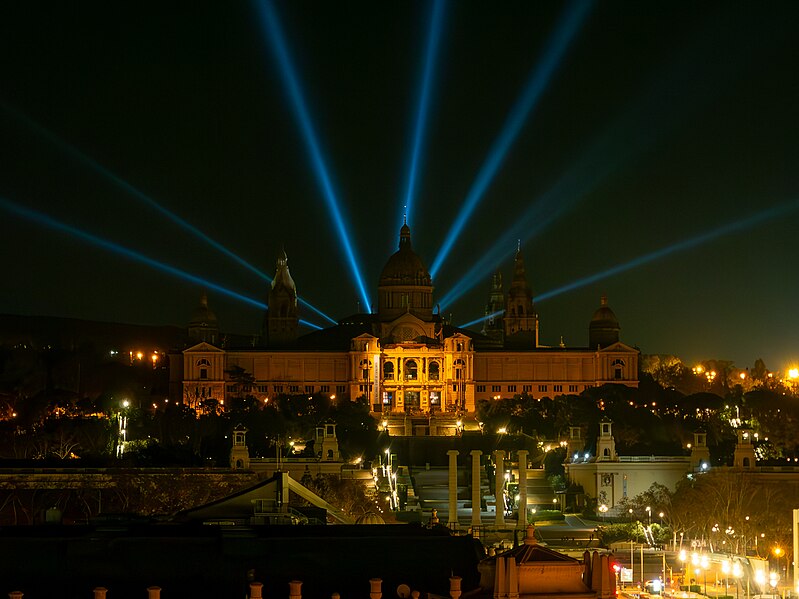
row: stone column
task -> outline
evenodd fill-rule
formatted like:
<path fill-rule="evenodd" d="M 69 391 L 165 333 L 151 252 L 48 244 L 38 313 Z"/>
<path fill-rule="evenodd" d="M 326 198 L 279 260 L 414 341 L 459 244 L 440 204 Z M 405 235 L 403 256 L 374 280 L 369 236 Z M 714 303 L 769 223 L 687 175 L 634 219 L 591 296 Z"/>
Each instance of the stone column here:
<path fill-rule="evenodd" d="M 448 527 L 451 529 L 456 528 L 458 524 L 457 505 L 457 458 L 459 454 L 459 450 L 449 450 L 447 453 L 449 457 L 448 482 Z"/>
<path fill-rule="evenodd" d="M 495 525 L 498 527 L 505 525 L 504 514 L 504 498 L 503 489 L 505 481 L 504 476 L 504 468 L 505 450 L 496 450 L 494 453 L 496 465 L 495 474 Z"/>
<path fill-rule="evenodd" d="M 518 528 L 526 529 L 527 523 L 527 472 L 528 450 L 518 450 L 519 490 L 519 503 L 517 525 Z"/>
<path fill-rule="evenodd" d="M 472 457 L 472 515 L 471 522 L 472 526 L 479 526 L 481 523 L 480 506 L 481 508 L 480 477 L 481 472 L 480 463 L 480 458 L 483 452 L 479 450 L 472 450 L 470 453 Z"/>

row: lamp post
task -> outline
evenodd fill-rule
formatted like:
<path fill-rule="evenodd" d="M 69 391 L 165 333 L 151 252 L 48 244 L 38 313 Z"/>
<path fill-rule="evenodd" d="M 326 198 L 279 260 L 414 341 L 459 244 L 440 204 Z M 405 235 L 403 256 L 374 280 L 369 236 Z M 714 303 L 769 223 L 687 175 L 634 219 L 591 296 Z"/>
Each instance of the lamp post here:
<path fill-rule="evenodd" d="M 701 563 L 703 575 L 704 589 L 704 595 L 707 596 L 707 580 L 706 582 L 707 574 L 707 570 L 709 566 L 709 560 L 707 556 L 703 555 L 701 559 Z"/>
<path fill-rule="evenodd" d="M 782 549 L 782 548 L 777 546 L 773 548 L 772 552 L 776 558 L 776 560 L 777 572 L 781 572 L 780 559 L 781 556 L 785 553 Z"/>
<path fill-rule="evenodd" d="M 736 580 L 736 599 L 740 599 L 739 592 L 740 594 L 740 579 L 742 575 L 742 570 L 740 565 L 737 561 L 733 564 L 732 571 L 733 575 Z"/>
<path fill-rule="evenodd" d="M 687 585 L 690 591 L 690 579 L 686 580 L 687 578 L 687 566 L 686 568 L 687 555 L 684 550 L 680 550 L 678 557 L 680 562 L 681 562 L 683 574 L 683 583 L 687 582 Z"/>
<path fill-rule="evenodd" d="M 725 591 L 725 595 L 729 595 L 728 590 L 728 579 L 730 571 L 730 564 L 728 560 L 724 560 L 722 563 L 722 571 L 724 575 Z"/>
<path fill-rule="evenodd" d="M 706 577 L 706 570 L 701 568 L 696 568 L 696 573 L 697 575 L 701 573 L 703 574 L 704 586 L 704 595 L 707 596 Z"/>
<path fill-rule="evenodd" d="M 645 511 L 647 512 L 648 518 L 648 525 L 652 526 L 651 525 L 651 508 L 650 506 L 646 506 Z"/>
<path fill-rule="evenodd" d="M 606 513 L 608 510 L 608 506 L 604 504 L 601 504 L 598 509 L 601 512 L 602 516 L 603 524 L 605 521 L 605 517 Z"/>

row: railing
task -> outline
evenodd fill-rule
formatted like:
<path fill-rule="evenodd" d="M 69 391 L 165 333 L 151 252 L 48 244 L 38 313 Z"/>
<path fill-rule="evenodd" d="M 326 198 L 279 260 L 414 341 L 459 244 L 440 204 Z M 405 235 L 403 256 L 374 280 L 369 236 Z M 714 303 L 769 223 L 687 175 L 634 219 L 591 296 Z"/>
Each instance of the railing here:
<path fill-rule="evenodd" d="M 661 462 L 682 463 L 686 463 L 690 462 L 690 456 L 618 456 L 618 461 L 623 462 Z"/>

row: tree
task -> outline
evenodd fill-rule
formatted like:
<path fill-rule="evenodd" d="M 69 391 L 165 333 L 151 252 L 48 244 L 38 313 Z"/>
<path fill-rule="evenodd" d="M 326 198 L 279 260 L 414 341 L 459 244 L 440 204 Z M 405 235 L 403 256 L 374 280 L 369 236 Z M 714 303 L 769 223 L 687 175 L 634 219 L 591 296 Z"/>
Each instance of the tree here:
<path fill-rule="evenodd" d="M 672 355 L 656 354 L 651 355 L 641 355 L 640 368 L 642 372 L 651 375 L 654 381 L 663 388 L 670 388 L 678 386 L 682 382 L 686 375 L 691 370 L 677 357 Z"/>
<path fill-rule="evenodd" d="M 726 469 L 712 469 L 706 473 L 689 477 L 680 482 L 672 498 L 672 505 L 669 511 L 671 522 L 675 530 L 684 531 L 688 537 L 709 539 L 711 550 L 743 553 L 746 547 L 753 549 L 755 534 L 762 534 L 761 541 L 766 543 L 766 555 L 769 547 L 778 544 L 782 547 L 787 547 L 791 532 L 791 510 L 799 485 L 761 477 L 755 480 L 752 473 Z"/>
<path fill-rule="evenodd" d="M 233 388 L 232 394 L 236 397 L 241 398 L 251 396 L 253 386 L 255 382 L 255 378 L 254 375 L 248 372 L 243 368 L 237 365 L 233 365 L 226 371 Z"/>
<path fill-rule="evenodd" d="M 304 482 L 305 486 L 332 505 L 340 509 L 349 516 L 357 517 L 370 512 L 377 512 L 377 506 L 375 501 L 366 495 L 364 483 L 350 479 L 343 479 L 337 475 L 325 475 L 321 474 L 310 480 L 307 476 Z"/>

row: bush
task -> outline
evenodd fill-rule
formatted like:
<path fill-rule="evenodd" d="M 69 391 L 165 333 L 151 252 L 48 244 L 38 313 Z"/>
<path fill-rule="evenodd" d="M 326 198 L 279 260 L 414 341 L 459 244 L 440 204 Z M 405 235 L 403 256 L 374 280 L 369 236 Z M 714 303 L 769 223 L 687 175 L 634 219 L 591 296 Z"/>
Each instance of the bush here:
<path fill-rule="evenodd" d="M 560 511 L 554 510 L 541 510 L 528 515 L 528 521 L 534 523 L 543 521 L 558 520 L 564 520 L 564 515 Z"/>

